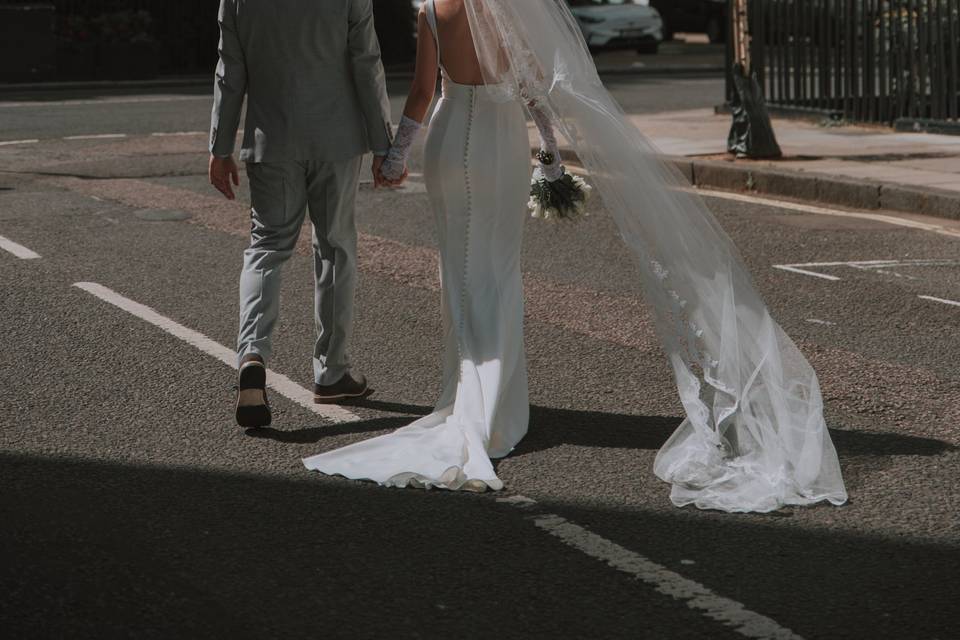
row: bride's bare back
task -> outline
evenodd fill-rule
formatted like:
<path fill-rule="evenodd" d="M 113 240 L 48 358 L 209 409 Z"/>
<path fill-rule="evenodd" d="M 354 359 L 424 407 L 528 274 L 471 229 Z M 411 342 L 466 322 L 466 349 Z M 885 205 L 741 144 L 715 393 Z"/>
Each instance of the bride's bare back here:
<path fill-rule="evenodd" d="M 420 12 L 418 20 L 418 45 L 416 71 L 404 112 L 405 116 L 417 122 L 423 122 L 435 93 L 438 71 L 441 64 L 453 83 L 468 85 L 484 85 L 484 77 L 476 53 L 470 27 L 467 10 L 462 0 L 426 0 Z M 437 55 L 437 42 L 427 18 L 427 3 L 434 1 L 441 59 Z"/>
<path fill-rule="evenodd" d="M 435 0 L 436 14 L 441 55 L 441 63 L 452 81 L 459 84 L 472 85 L 480 85 L 484 83 L 481 67 L 477 57 L 466 8 L 462 0 Z"/>

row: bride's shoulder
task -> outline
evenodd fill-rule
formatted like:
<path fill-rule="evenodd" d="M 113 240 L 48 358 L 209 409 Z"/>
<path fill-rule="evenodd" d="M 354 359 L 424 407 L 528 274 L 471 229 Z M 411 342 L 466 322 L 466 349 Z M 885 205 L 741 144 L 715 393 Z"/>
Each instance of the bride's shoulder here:
<path fill-rule="evenodd" d="M 437 13 L 443 15 L 447 15 L 456 13 L 463 9 L 464 0 L 427 0 L 421 4 L 421 8 L 424 9 L 428 2 L 433 2 Z"/>

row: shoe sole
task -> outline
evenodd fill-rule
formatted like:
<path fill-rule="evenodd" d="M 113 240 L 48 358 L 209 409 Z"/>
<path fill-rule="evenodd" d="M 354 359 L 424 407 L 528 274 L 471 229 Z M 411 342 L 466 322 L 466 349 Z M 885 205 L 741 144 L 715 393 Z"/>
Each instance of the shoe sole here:
<path fill-rule="evenodd" d="M 239 375 L 237 404 L 236 409 L 236 421 L 239 426 L 246 429 L 269 427 L 272 421 L 272 416 L 269 406 L 265 404 L 242 405 L 241 401 L 245 391 L 260 390 L 265 398 L 264 390 L 266 385 L 266 368 L 261 365 L 246 365 L 241 368 Z"/>
<path fill-rule="evenodd" d="M 341 404 L 358 401 L 371 396 L 375 391 L 369 387 L 359 394 L 341 394 L 334 396 L 326 396 L 314 395 L 314 404 Z"/>

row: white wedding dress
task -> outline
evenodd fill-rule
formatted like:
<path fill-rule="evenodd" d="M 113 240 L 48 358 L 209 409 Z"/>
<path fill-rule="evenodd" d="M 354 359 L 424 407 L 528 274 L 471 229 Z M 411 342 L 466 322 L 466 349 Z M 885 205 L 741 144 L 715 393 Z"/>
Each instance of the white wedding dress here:
<path fill-rule="evenodd" d="M 394 486 L 412 485 L 453 489 L 502 488 L 489 459 L 507 454 L 526 433 L 528 418 L 526 370 L 523 352 L 519 247 L 531 171 L 522 103 L 558 130 L 576 154 L 622 238 L 637 259 L 639 281 L 676 381 L 686 418 L 657 454 L 653 472 L 670 485 L 673 504 L 733 512 L 767 512 L 789 505 L 842 504 L 848 500 L 839 461 L 826 424 L 818 378 L 807 359 L 771 316 L 736 248 L 695 190 L 629 119 L 604 86 L 577 21 L 566 3 L 552 0 L 448 0 L 466 8 L 470 34 L 485 86 L 458 86 L 445 71 L 443 96 L 431 122 L 427 148 L 426 179 L 439 230 L 447 354 L 444 365 L 444 389 L 435 413 L 395 433 L 306 459 L 307 468 Z M 427 0 L 428 21 L 437 35 L 433 0 Z"/>
<path fill-rule="evenodd" d="M 392 433 L 305 459 L 305 467 L 327 474 L 374 481 L 386 486 L 481 490 L 503 488 L 490 459 L 506 456 L 526 434 L 529 419 L 528 388 L 523 336 L 523 296 L 520 263 L 520 250 L 531 176 L 530 148 L 524 110 L 519 100 L 500 101 L 498 87 L 464 85 L 453 82 L 441 64 L 443 94 L 431 118 L 425 151 L 425 180 L 436 222 L 439 243 L 445 349 L 442 392 L 434 413 Z M 439 46 L 433 2 L 427 2 L 427 17 Z"/>

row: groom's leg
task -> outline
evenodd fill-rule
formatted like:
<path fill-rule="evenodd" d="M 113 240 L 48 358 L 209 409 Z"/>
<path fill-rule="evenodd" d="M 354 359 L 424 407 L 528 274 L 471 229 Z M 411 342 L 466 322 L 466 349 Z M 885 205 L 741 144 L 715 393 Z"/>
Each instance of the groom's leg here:
<path fill-rule="evenodd" d="M 240 327 L 238 341 L 238 358 L 241 362 L 245 356 L 258 355 L 266 361 L 271 352 L 271 335 L 278 317 L 282 265 L 292 255 L 306 211 L 306 171 L 303 164 L 291 162 L 276 163 L 248 163 L 247 171 L 251 192 L 251 244 L 244 254 L 244 263 L 240 283 Z"/>
<path fill-rule="evenodd" d="M 310 163 L 308 174 L 308 192 L 310 216 L 313 223 L 313 242 L 315 266 L 315 315 L 317 338 L 313 359 L 315 380 L 318 385 L 335 385 L 350 369 L 347 350 L 352 328 L 356 272 L 357 236 L 354 213 L 362 156 L 347 161 Z"/>

